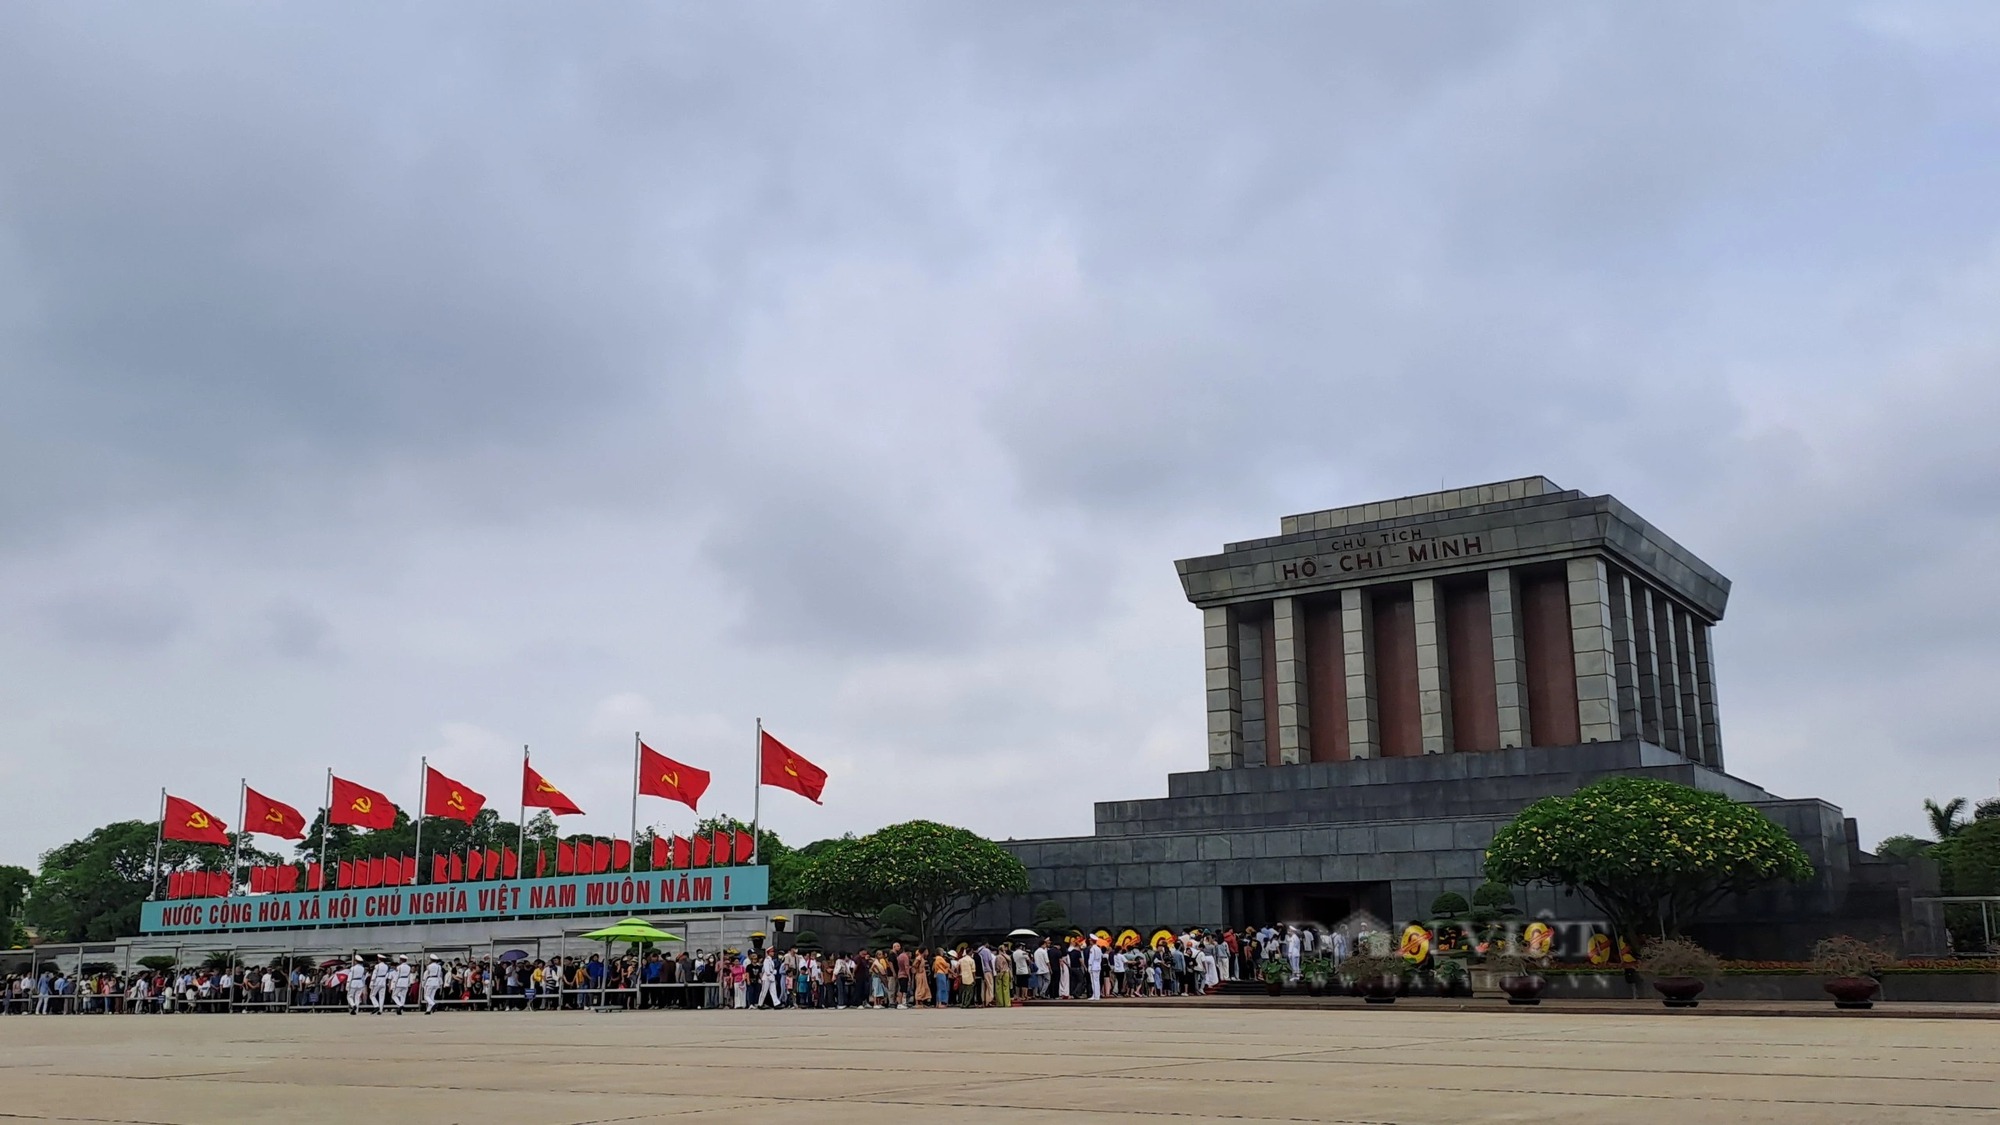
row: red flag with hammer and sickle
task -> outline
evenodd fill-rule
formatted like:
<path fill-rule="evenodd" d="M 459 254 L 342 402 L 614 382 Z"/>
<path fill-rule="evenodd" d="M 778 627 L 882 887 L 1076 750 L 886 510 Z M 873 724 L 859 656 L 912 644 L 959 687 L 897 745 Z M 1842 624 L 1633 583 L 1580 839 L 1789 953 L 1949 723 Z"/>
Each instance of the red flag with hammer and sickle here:
<path fill-rule="evenodd" d="M 708 787 L 711 779 L 709 772 L 674 761 L 640 743 L 639 793 L 679 801 L 696 810 L 699 799 Z"/>
<path fill-rule="evenodd" d="M 375 830 L 390 829 L 395 825 L 396 807 L 383 793 L 337 777 L 332 779 L 332 802 L 327 823 L 334 825 L 350 825 Z"/>
<path fill-rule="evenodd" d="M 425 804 L 424 815 L 455 819 L 470 824 L 485 804 L 485 796 L 451 779 L 433 767 L 426 767 Z"/>
<path fill-rule="evenodd" d="M 269 835 L 292 840 L 304 839 L 307 829 L 307 824 L 301 813 L 294 807 L 267 797 L 257 791 L 245 789 L 246 823 L 243 828 L 247 832 Z"/>
<path fill-rule="evenodd" d="M 522 802 L 524 806 L 546 808 L 556 815 L 582 814 L 582 810 L 534 769 L 524 761 Z"/>
<path fill-rule="evenodd" d="M 787 789 L 818 803 L 827 777 L 824 770 L 801 757 L 766 731 L 761 736 L 761 762 L 760 779 L 762 784 Z"/>
<path fill-rule="evenodd" d="M 223 845 L 229 842 L 226 832 L 227 825 L 193 803 L 177 797 L 168 796 L 162 827 L 163 838 L 177 841 Z"/>

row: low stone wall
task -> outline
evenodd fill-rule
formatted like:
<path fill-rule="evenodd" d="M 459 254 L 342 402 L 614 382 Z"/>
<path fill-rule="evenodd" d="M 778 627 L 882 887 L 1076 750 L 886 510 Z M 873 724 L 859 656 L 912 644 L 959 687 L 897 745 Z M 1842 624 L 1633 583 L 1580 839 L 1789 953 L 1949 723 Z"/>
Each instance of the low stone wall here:
<path fill-rule="evenodd" d="M 1879 1000 L 1901 1002 L 2000 1003 L 2000 972 L 1986 973 L 1951 972 L 1895 972 L 1884 975 Z M 1773 974 L 1730 974 L 1709 985 L 1702 996 L 1715 999 L 1789 1001 L 1830 1000 L 1823 987 L 1824 978 L 1815 975 Z M 1548 974 L 1545 997 L 1572 999 L 1652 999 L 1657 995 L 1644 978 L 1630 980 L 1622 973 L 1588 973 L 1560 972 Z M 1474 972 L 1473 987 L 1481 993 L 1499 990 L 1488 973 Z"/>

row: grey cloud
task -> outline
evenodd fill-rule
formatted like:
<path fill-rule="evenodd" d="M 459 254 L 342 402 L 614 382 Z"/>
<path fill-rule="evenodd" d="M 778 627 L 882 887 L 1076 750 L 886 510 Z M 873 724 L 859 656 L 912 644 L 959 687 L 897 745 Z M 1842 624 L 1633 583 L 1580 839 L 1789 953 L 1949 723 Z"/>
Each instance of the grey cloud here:
<path fill-rule="evenodd" d="M 920 652 L 957 649 L 981 639 L 990 623 L 994 602 L 972 579 L 964 559 L 954 556 L 953 544 L 927 535 L 914 510 L 898 510 L 892 498 L 859 496 L 800 483 L 798 494 L 770 496 L 750 507 L 708 542 L 705 553 L 711 565 L 743 594 L 737 635 L 749 644 L 801 644 L 832 653 Z"/>
<path fill-rule="evenodd" d="M 185 634 L 191 622 L 187 608 L 176 595 L 158 590 L 107 587 L 72 593 L 42 605 L 38 614 L 47 634 L 60 642 L 85 648 L 136 654 L 153 653 Z"/>
<path fill-rule="evenodd" d="M 333 639 L 331 624 L 325 617 L 309 606 L 289 601 L 281 601 L 266 608 L 261 615 L 262 644 L 273 654 L 293 660 L 314 660 L 334 655 L 337 650 Z"/>
<path fill-rule="evenodd" d="M 1881 827 L 1913 826 L 1915 780 L 1821 717 L 1837 696 L 1925 769 L 1937 791 L 1990 774 L 1971 747 L 1979 703 L 1922 686 L 1993 673 L 1990 524 L 1996 498 L 1993 277 L 2000 274 L 1994 42 L 1945 9 L 1776 5 L 1144 4 L 1061 6 L 212 8 L 69 4 L 0 7 L 0 454 L 0 612 L 31 627 L 0 639 L 0 660 L 27 670 L 0 711 L 0 741 L 33 750 L 65 730 L 94 730 L 86 771 L 138 778 L 119 745 L 249 746 L 293 729 L 301 764 L 350 753 L 388 770 L 452 721 L 583 754 L 573 717 L 615 692 L 643 693 L 676 720 L 781 707 L 801 734 L 855 753 L 1009 756 L 1058 768 L 1086 748 L 1200 765 L 1198 623 L 1174 589 L 1171 558 L 1272 531 L 1281 513 L 1529 472 L 1621 496 L 1739 581 L 1720 644 L 1738 768 L 1780 790 L 1817 793 L 1831 761 L 1855 779 L 1829 796 Z M 1091 801 L 1156 791 L 1159 779 L 1110 771 L 995 828 L 1015 835 L 1083 828 Z M 853 829 L 924 807 L 924 787 L 893 784 L 797 828 Z M 71 812 L 0 827 L 23 854 L 81 831 Z M 91 688 L 114 660 L 126 687 L 112 709 Z M 912 677 L 936 704 L 909 721 Z"/>

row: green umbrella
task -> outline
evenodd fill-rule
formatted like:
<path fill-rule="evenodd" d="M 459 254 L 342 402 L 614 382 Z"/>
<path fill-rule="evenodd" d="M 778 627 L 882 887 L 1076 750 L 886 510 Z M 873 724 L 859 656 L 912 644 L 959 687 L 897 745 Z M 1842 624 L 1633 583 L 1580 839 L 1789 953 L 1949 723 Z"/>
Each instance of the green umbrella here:
<path fill-rule="evenodd" d="M 678 936 L 665 932 L 638 918 L 628 918 L 620 922 L 600 930 L 582 935 L 585 940 L 599 940 L 605 942 L 605 960 L 610 961 L 610 944 L 615 941 L 640 942 L 681 941 Z M 600 1004 L 603 1004 L 603 994 L 600 990 Z M 604 981 L 609 982 L 608 968 Z"/>
<path fill-rule="evenodd" d="M 644 942 L 672 941 L 681 940 L 678 936 L 665 932 L 638 918 L 628 918 L 609 927 L 582 935 L 585 940 Z"/>

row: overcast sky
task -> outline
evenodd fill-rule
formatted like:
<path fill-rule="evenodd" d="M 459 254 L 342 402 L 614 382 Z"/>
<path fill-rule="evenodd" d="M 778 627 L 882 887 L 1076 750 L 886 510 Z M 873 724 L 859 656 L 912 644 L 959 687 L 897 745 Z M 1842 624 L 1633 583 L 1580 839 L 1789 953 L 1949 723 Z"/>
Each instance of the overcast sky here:
<path fill-rule="evenodd" d="M 1865 841 L 1920 828 L 1922 798 L 1995 793 L 2000 592 L 2000 4 L 1495 4 L 109 5 L 52 1 L 0 5 L 0 794 L 0 862 L 21 863 L 110 819 L 154 817 L 161 784 L 234 820 L 237 780 L 313 808 L 328 765 L 413 804 L 421 755 L 514 813 L 519 748 L 591 812 L 578 829 L 625 831 L 632 735 L 719 774 L 704 809 L 748 815 L 754 718 L 831 772 L 824 808 L 773 792 L 764 819 L 793 843 L 922 815 L 1003 837 L 1088 833 L 1092 801 L 1163 795 L 1167 772 L 1204 767 L 1199 614 L 1180 595 L 1172 560 L 1274 532 L 1282 514 L 1533 473 L 1624 500 L 1736 582 L 1716 644 L 1730 770 L 1785 796 L 1821 796 L 1861 818 Z M 684 830 L 685 809 L 648 799 L 641 820 Z"/>

